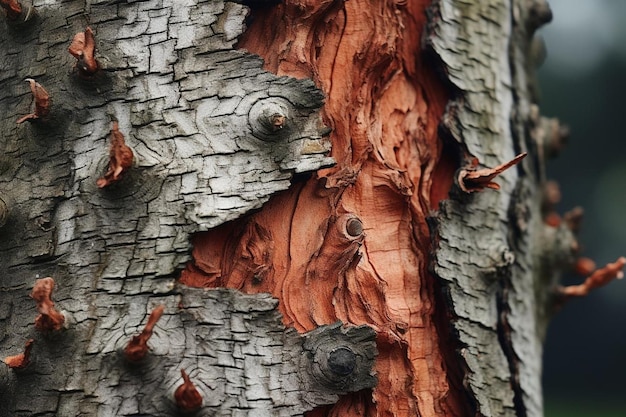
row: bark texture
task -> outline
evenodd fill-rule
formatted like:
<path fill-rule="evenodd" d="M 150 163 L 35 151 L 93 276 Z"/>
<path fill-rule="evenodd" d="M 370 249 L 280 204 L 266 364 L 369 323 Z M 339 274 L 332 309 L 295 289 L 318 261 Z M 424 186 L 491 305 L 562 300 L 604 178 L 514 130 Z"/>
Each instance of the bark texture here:
<path fill-rule="evenodd" d="M 4 220 L 0 238 L 2 357 L 21 353 L 26 339 L 34 339 L 29 365 L 20 371 L 2 367 L 0 414 L 17 416 L 46 415 L 72 416 L 173 415 L 173 395 L 183 367 L 205 397 L 200 415 L 299 415 L 315 406 L 336 402 L 338 394 L 374 386 L 375 380 L 370 374 L 375 353 L 372 332 L 366 328 L 343 329 L 335 325 L 303 337 L 281 325 L 275 301 L 266 295 L 244 296 L 231 292 L 180 288 L 175 281 L 178 272 L 190 258 L 190 233 L 206 230 L 261 206 L 273 193 L 289 188 L 291 176 L 332 164 L 319 111 L 324 97 L 311 81 L 276 76 L 262 69 L 262 59 L 233 49 L 248 10 L 243 5 L 219 1 L 34 1 L 35 12 L 28 21 L 4 21 L 0 24 L 2 157 L 0 163 L 0 191 Z M 65 330 L 37 333 L 33 325 L 36 315 L 35 302 L 27 297 L 37 277 L 53 276 L 57 286 L 52 298 L 64 317 Z M 165 305 L 165 318 L 156 326 L 148 358 L 134 366 L 121 360 L 120 352 L 157 303 Z M 134 154 L 133 165 L 115 182 L 100 189 L 96 182 L 109 168 L 109 136 L 114 125 Z M 74 34 L 90 32 L 95 33 L 97 73 L 84 73 Z M 16 125 L 19 117 L 31 112 L 32 96 L 26 79 L 34 79 L 49 95 L 45 113 L 36 99 L 34 116 Z"/>
<path fill-rule="evenodd" d="M 550 17 L 543 0 L 349 0 L 247 1 L 253 9 L 245 33 L 246 6 L 220 0 L 75 1 L 39 0 L 27 22 L 17 19 L 0 24 L 0 118 L 4 156 L 0 157 L 0 262 L 2 354 L 15 357 L 32 338 L 30 362 L 23 370 L 0 368 L 1 413 L 19 415 L 172 415 L 183 368 L 204 399 L 199 415 L 225 416 L 260 415 L 358 416 L 541 416 L 540 382 L 541 343 L 549 313 L 555 274 L 571 255 L 572 235 L 565 227 L 545 227 L 540 209 L 546 136 L 536 112 L 531 38 L 535 29 Z M 34 331 L 35 303 L 27 297 L 36 278 L 55 277 L 54 305 L 64 313 L 66 330 L 40 334 Z M 494 167 L 523 152 L 532 155 L 496 179 L 501 189 L 466 194 L 453 182 L 459 169 Z M 147 315 L 159 305 L 165 305 L 163 318 L 156 324 L 148 356 L 134 366 L 120 356 L 128 340 L 142 331 Z M 133 151 L 132 166 L 100 190 L 96 182 L 110 168 L 109 140 L 114 125 Z M 51 103 L 36 102 L 33 110 L 27 77 L 45 88 Z M 95 37 L 97 66 L 91 59 L 91 31 Z"/>
<path fill-rule="evenodd" d="M 544 1 L 366 1 L 345 2 L 293 0 L 269 9 L 259 10 L 239 46 L 260 54 L 271 72 L 315 79 L 327 95 L 324 118 L 332 128 L 332 155 L 338 164 L 271 200 L 261 212 L 195 237 L 194 261 L 182 275 L 182 281 L 191 285 L 232 287 L 248 292 L 269 291 L 280 298 L 285 321 L 304 331 L 335 320 L 372 325 L 378 332 L 379 357 L 376 366 L 380 380 L 371 397 L 360 395 L 345 396 L 335 407 L 316 410 L 311 416 L 507 415 L 542 416 L 540 373 L 541 345 L 551 302 L 550 291 L 558 266 L 571 255 L 571 232 L 544 226 L 541 211 L 544 140 L 532 113 L 535 99 L 532 32 L 551 17 Z M 497 181 L 502 189 L 466 195 L 453 182 L 454 172 L 478 160 L 480 167 L 500 165 L 523 151 L 533 154 L 519 168 L 506 171 Z M 347 217 L 361 220 L 363 235 L 355 239 L 345 228 Z"/>

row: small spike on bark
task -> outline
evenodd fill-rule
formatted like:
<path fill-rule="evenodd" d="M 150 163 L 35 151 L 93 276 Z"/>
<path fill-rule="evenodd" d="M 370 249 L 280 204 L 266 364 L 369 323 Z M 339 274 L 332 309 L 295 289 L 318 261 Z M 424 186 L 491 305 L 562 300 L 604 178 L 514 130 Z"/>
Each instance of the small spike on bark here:
<path fill-rule="evenodd" d="M 596 269 L 596 263 L 592 259 L 585 257 L 581 257 L 575 260 L 574 266 L 574 270 L 578 275 L 587 276 L 593 273 Z"/>
<path fill-rule="evenodd" d="M 75 35 L 69 48 L 68 49 L 69 53 L 77 59 L 76 67 L 80 75 L 87 76 L 92 76 L 98 71 L 99 67 L 98 63 L 95 58 L 95 38 L 91 28 L 87 27 L 84 32 L 80 32 Z"/>
<path fill-rule="evenodd" d="M 47 91 L 43 88 L 41 84 L 37 83 L 34 79 L 30 79 L 30 78 L 25 80 L 29 82 L 35 106 L 34 112 L 22 117 L 17 120 L 17 124 L 20 124 L 27 120 L 45 119 L 49 115 L 51 100 Z"/>
<path fill-rule="evenodd" d="M 133 162 L 133 153 L 131 148 L 125 144 L 124 136 L 122 134 L 119 130 L 118 123 L 117 121 L 113 121 L 111 133 L 111 141 L 109 154 L 110 160 L 108 169 L 104 176 L 97 180 L 96 185 L 100 188 L 108 187 L 112 184 L 121 180 L 123 174 L 129 170 Z"/>
<path fill-rule="evenodd" d="M 601 287 L 616 279 L 621 279 L 624 275 L 622 270 L 626 264 L 626 257 L 621 257 L 614 262 L 607 264 L 605 267 L 598 269 L 585 280 L 582 284 L 563 287 L 558 288 L 558 292 L 561 297 L 566 300 L 572 297 L 580 297 L 588 295 L 593 290 Z"/>
<path fill-rule="evenodd" d="M 22 8 L 19 2 L 15 0 L 0 0 L 0 6 L 4 9 L 6 13 L 7 19 L 12 20 L 17 20 L 20 16 L 22 12 Z"/>
<path fill-rule="evenodd" d="M 151 336 L 152 336 L 154 327 L 164 312 L 164 306 L 160 305 L 151 312 L 144 330 L 138 336 L 133 336 L 124 351 L 124 354 L 127 359 L 132 362 L 137 362 L 143 359 L 149 350 L 147 343 Z"/>
<path fill-rule="evenodd" d="M 200 393 L 194 385 L 185 371 L 181 369 L 181 375 L 184 382 L 175 390 L 174 396 L 177 407 L 182 411 L 188 413 L 194 412 L 201 408 L 203 399 Z"/>
<path fill-rule="evenodd" d="M 519 163 L 522 159 L 526 157 L 527 153 L 523 153 L 518 155 L 510 161 L 493 168 L 475 169 L 478 164 L 477 160 L 473 160 L 471 167 L 465 169 L 461 169 L 457 177 L 459 186 L 464 192 L 469 193 L 480 191 L 486 188 L 498 190 L 500 187 L 497 183 L 493 182 L 493 179 L 507 169 Z"/>
<path fill-rule="evenodd" d="M 24 352 L 14 356 L 9 356 L 4 359 L 6 365 L 13 369 L 22 369 L 26 367 L 30 362 L 30 355 L 34 341 L 34 339 L 30 339 L 26 342 Z"/>
<path fill-rule="evenodd" d="M 30 295 L 37 303 L 37 309 L 40 314 L 35 320 L 35 327 L 40 331 L 57 331 L 61 329 L 65 322 L 65 318 L 63 314 L 57 311 L 54 307 L 54 303 L 51 299 L 51 295 L 53 291 L 55 283 L 53 278 L 47 277 L 42 279 L 38 279 L 35 283 L 34 287 Z"/>

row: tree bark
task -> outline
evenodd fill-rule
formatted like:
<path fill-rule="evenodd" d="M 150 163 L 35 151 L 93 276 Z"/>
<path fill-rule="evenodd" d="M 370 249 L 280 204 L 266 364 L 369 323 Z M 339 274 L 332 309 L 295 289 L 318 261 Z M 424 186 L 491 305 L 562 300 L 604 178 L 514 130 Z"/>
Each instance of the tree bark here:
<path fill-rule="evenodd" d="M 17 355 L 32 338 L 30 357 L 22 368 L 0 367 L 0 415 L 166 416 L 188 411 L 180 393 L 183 369 L 203 399 L 195 415 L 366 416 L 541 416 L 541 347 L 559 271 L 571 261 L 574 237 L 566 225 L 544 224 L 544 158 L 551 146 L 535 105 L 533 32 L 551 16 L 542 0 L 333 1 L 289 0 L 284 2 L 246 1 L 249 6 L 220 0 L 68 1 L 40 0 L 16 16 L 12 11 L 0 28 L 2 157 L 0 163 L 0 197 L 5 205 L 0 243 L 3 336 L 0 349 L 5 356 Z M 56 280 L 52 300 L 64 318 L 62 330 L 35 330 L 35 316 L 50 309 L 28 298 L 36 279 L 48 276 Z M 530 155 L 496 179 L 499 190 L 468 191 L 462 173 L 499 165 L 524 152 Z M 154 324 L 145 358 L 130 361 L 124 350 L 158 305 L 164 306 L 163 317 Z M 35 108 L 27 80 L 39 90 Z M 95 40 L 95 62 L 91 58 L 91 32 Z"/>

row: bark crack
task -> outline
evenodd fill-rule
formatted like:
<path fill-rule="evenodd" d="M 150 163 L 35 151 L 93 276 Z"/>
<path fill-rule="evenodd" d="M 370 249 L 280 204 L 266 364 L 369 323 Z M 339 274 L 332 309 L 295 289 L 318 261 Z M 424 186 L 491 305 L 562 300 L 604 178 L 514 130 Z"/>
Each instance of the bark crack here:
<path fill-rule="evenodd" d="M 517 417 L 527 417 L 527 412 L 524 400 L 524 394 L 523 389 L 520 383 L 520 361 L 515 351 L 514 344 L 511 335 L 512 329 L 508 319 L 511 312 L 508 302 L 510 287 L 510 274 L 503 274 L 500 283 L 500 288 L 496 297 L 497 302 L 498 320 L 497 330 L 499 343 L 507 359 L 510 372 L 510 382 L 514 395 L 513 400 Z"/>

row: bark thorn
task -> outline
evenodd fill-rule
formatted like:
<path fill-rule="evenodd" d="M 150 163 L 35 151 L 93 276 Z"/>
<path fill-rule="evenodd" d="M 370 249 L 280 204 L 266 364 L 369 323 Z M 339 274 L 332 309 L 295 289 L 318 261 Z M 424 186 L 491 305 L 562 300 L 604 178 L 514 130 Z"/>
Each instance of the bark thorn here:
<path fill-rule="evenodd" d="M 575 207 L 569 211 L 564 214 L 564 219 L 565 223 L 570 230 L 574 233 L 579 233 L 583 219 L 584 211 L 582 207 Z"/>
<path fill-rule="evenodd" d="M 196 411 L 201 408 L 203 399 L 200 393 L 194 385 L 185 371 L 181 368 L 181 375 L 184 382 L 175 390 L 174 397 L 177 405 L 180 410 L 188 413 Z"/>
<path fill-rule="evenodd" d="M 595 262 L 591 259 L 586 257 L 581 257 L 575 260 L 574 267 L 574 272 L 580 275 L 585 276 L 591 275 L 595 271 L 597 267 Z"/>
<path fill-rule="evenodd" d="M 0 0 L 0 6 L 5 10 L 7 18 L 10 20 L 17 20 L 20 16 L 22 12 L 22 8 L 19 2 L 15 0 Z"/>
<path fill-rule="evenodd" d="M 30 355 L 34 341 L 34 339 L 30 339 L 26 342 L 24 352 L 17 355 L 5 357 L 4 361 L 6 365 L 13 369 L 22 369 L 26 367 L 30 362 Z"/>
<path fill-rule="evenodd" d="M 510 161 L 493 168 L 475 169 L 478 164 L 477 158 L 473 160 L 471 165 L 469 168 L 461 169 L 458 175 L 458 183 L 461 189 L 466 193 L 470 193 L 483 190 L 485 188 L 489 188 L 497 190 L 501 187 L 498 184 L 492 181 L 495 177 L 507 169 L 519 163 L 522 159 L 526 157 L 527 153 L 525 152 L 518 155 Z"/>
<path fill-rule="evenodd" d="M 76 66 L 80 74 L 88 77 L 93 75 L 98 71 L 99 67 L 98 63 L 95 58 L 95 40 L 93 32 L 91 28 L 87 27 L 84 32 L 80 32 L 75 35 L 69 48 L 68 49 L 69 53 L 75 57 L 78 60 Z"/>
<path fill-rule="evenodd" d="M 110 160 L 107 172 L 105 173 L 104 177 L 99 178 L 95 184 L 100 188 L 104 188 L 118 181 L 122 178 L 122 174 L 129 170 L 132 165 L 133 159 L 133 153 L 131 148 L 125 144 L 124 135 L 119 131 L 118 122 L 114 120 L 111 131 L 111 141 L 109 154 Z"/>
<path fill-rule="evenodd" d="M 149 348 L 148 349 L 147 343 L 151 336 L 152 336 L 154 327 L 164 312 L 164 305 L 160 305 L 151 312 L 144 330 L 138 336 L 133 336 L 124 350 L 125 357 L 130 361 L 137 362 L 143 359 L 147 353 Z"/>
<path fill-rule="evenodd" d="M 271 128 L 271 130 L 275 132 L 282 129 L 284 126 L 286 118 L 287 117 L 279 113 L 276 113 L 271 116 L 270 116 L 269 120 Z"/>
<path fill-rule="evenodd" d="M 603 286 L 615 279 L 621 279 L 624 275 L 622 270 L 626 264 L 626 257 L 621 257 L 612 263 L 608 263 L 605 267 L 595 270 L 582 284 L 563 287 L 559 287 L 558 290 L 559 295 L 566 300 L 572 297 L 580 297 L 585 296 L 595 289 Z"/>
<path fill-rule="evenodd" d="M 17 124 L 20 124 L 27 120 L 44 119 L 50 112 L 49 108 L 51 103 L 51 100 L 47 91 L 38 83 L 34 80 L 29 78 L 24 81 L 29 82 L 35 105 L 35 109 L 34 112 L 22 117 L 17 120 Z"/>
<path fill-rule="evenodd" d="M 63 314 L 57 311 L 54 307 L 54 303 L 51 299 L 51 295 L 55 284 L 54 279 L 50 277 L 36 280 L 34 287 L 30 295 L 37 303 L 37 309 L 40 314 L 35 320 L 35 327 L 40 331 L 57 331 L 61 329 L 65 322 L 65 318 Z"/>

